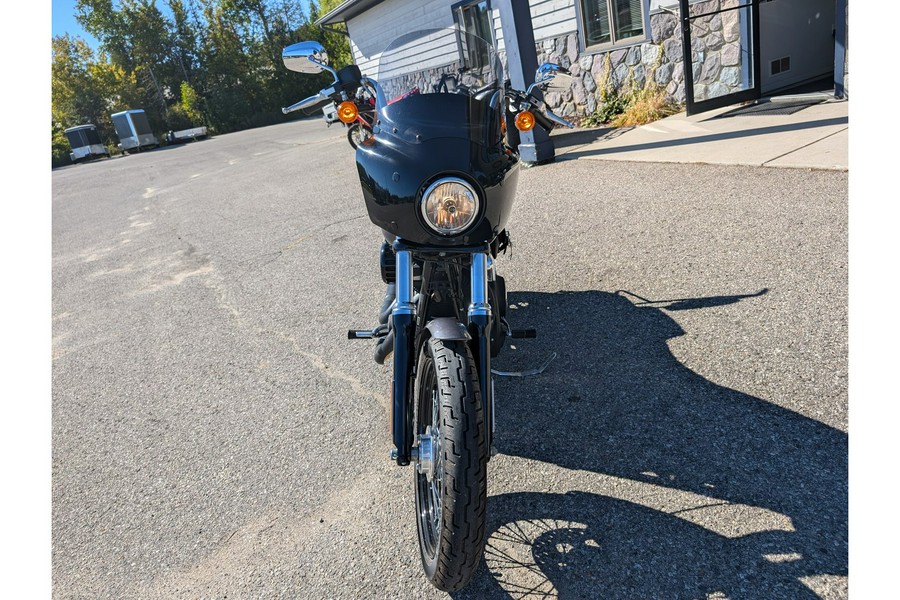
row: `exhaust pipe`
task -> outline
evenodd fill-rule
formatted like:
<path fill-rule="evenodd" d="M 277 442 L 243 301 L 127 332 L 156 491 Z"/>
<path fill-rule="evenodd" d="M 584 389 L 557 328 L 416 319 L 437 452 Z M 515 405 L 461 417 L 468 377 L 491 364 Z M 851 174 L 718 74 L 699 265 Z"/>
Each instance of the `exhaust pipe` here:
<path fill-rule="evenodd" d="M 394 333 L 393 329 L 390 329 L 386 336 L 382 337 L 377 343 L 374 355 L 375 362 L 380 365 L 383 365 L 386 359 L 394 350 Z"/>
<path fill-rule="evenodd" d="M 396 297 L 396 283 L 390 283 L 387 287 L 383 303 L 379 312 L 379 323 L 383 325 L 387 324 L 393 309 L 394 304 Z"/>

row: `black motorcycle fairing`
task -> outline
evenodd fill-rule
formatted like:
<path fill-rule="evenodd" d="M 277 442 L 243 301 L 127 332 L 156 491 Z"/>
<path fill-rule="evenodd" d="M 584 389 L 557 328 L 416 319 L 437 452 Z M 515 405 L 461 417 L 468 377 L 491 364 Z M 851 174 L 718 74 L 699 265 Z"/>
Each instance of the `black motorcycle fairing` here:
<path fill-rule="evenodd" d="M 370 219 L 389 234 L 413 243 L 440 246 L 489 244 L 504 228 L 510 215 L 517 179 L 518 158 L 504 147 L 501 126 L 502 111 L 496 98 L 477 99 L 466 94 L 416 94 L 386 107 L 374 138 L 358 148 L 356 155 L 359 178 Z M 419 202 L 426 187 L 436 179 L 447 176 L 461 177 L 476 187 L 481 203 L 475 225 L 459 236 L 442 236 L 426 225 L 419 209 Z"/>
<path fill-rule="evenodd" d="M 379 110 L 379 128 L 381 132 L 400 138 L 404 142 L 415 144 L 435 138 L 461 138 L 476 141 L 488 147 L 498 144 L 502 140 L 499 90 L 495 99 L 492 94 L 475 96 L 464 93 L 419 93 L 389 104 Z"/>
<path fill-rule="evenodd" d="M 489 165 L 480 160 L 485 153 L 483 147 L 458 139 L 436 139 L 420 144 L 404 144 L 401 148 L 376 136 L 369 145 L 361 146 L 357 152 L 357 165 L 364 198 L 370 219 L 389 234 L 417 244 L 440 246 L 476 245 L 490 243 L 505 227 L 510 216 L 518 174 L 518 161 L 502 153 L 494 153 Z M 419 207 L 422 192 L 433 180 L 446 176 L 459 177 L 474 185 L 481 203 L 475 225 L 459 236 L 443 236 L 434 231 L 424 223 Z"/>

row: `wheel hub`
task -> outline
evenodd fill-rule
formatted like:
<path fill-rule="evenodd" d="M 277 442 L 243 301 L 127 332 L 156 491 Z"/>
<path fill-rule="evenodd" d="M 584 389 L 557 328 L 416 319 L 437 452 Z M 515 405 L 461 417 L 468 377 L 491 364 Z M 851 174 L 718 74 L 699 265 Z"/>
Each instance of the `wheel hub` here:
<path fill-rule="evenodd" d="M 439 497 L 440 493 L 441 473 L 440 455 L 439 402 L 437 390 L 432 389 L 432 399 L 431 424 L 427 426 L 424 433 L 417 436 L 417 446 L 413 448 L 413 458 L 416 462 L 416 469 L 417 473 L 424 475 L 433 488 L 437 487 L 437 490 L 431 490 Z M 437 472 L 437 480 L 434 479 Z"/>
<path fill-rule="evenodd" d="M 431 433 L 431 427 L 426 428 L 426 433 L 418 435 L 418 442 L 416 456 L 416 467 L 417 473 L 425 475 L 426 479 L 430 482 L 433 478 L 434 472 L 434 441 Z"/>

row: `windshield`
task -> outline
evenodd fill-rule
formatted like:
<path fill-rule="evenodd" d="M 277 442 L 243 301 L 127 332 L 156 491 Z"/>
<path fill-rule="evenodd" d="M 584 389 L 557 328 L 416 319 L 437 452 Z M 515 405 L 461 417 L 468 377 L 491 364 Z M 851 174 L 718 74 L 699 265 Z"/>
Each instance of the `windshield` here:
<path fill-rule="evenodd" d="M 384 92 L 378 106 L 379 117 L 383 132 L 414 144 L 440 137 L 453 137 L 470 139 L 489 146 L 500 138 L 500 100 L 503 81 L 503 69 L 495 48 L 483 39 L 454 28 L 417 31 L 397 38 L 381 53 L 375 78 Z"/>
<path fill-rule="evenodd" d="M 503 80 L 503 70 L 496 50 L 491 43 L 477 36 L 455 28 L 418 31 L 404 35 L 394 40 L 382 53 L 378 61 L 377 74 L 373 76 L 381 85 L 388 103 L 400 100 L 410 95 L 434 93 L 467 93 L 474 94 L 501 85 Z"/>

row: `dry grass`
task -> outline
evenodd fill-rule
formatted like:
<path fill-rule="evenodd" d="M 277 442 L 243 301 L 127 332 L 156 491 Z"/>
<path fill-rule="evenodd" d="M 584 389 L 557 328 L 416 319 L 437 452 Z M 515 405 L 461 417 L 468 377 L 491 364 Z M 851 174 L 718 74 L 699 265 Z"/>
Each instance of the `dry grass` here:
<path fill-rule="evenodd" d="M 650 85 L 633 92 L 630 96 L 625 111 L 612 119 L 610 124 L 615 127 L 640 126 L 667 117 L 680 111 L 680 106 L 668 99 L 663 88 L 655 85 Z"/>
<path fill-rule="evenodd" d="M 643 86 L 638 87 L 634 77 L 633 69 L 629 69 L 628 75 L 622 86 L 611 80 L 612 75 L 611 54 L 606 53 L 603 79 L 597 84 L 600 89 L 600 104 L 594 112 L 583 120 L 583 126 L 596 126 L 607 124 L 613 127 L 627 127 L 644 125 L 680 112 L 681 106 L 667 96 L 664 88 L 654 81 L 654 77 L 664 55 L 662 44 L 660 44 L 655 62 L 647 74 Z"/>

